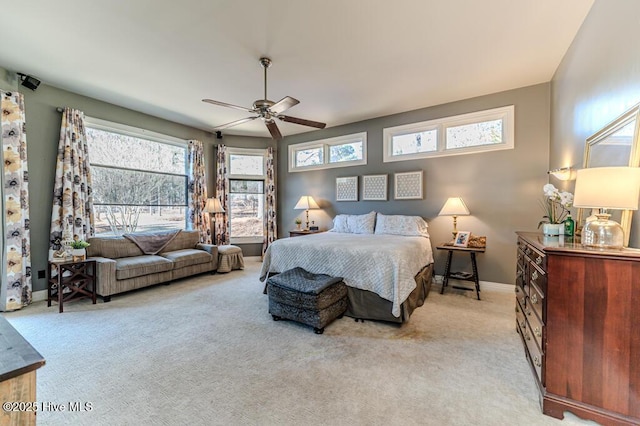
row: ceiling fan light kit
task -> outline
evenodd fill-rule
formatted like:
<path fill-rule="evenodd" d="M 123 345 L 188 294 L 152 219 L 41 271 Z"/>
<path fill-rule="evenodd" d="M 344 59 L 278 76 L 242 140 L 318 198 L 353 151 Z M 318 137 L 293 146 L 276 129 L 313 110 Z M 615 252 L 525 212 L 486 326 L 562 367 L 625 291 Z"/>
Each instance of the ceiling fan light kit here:
<path fill-rule="evenodd" d="M 282 139 L 282 135 L 276 124 L 275 118 L 287 122 L 322 129 L 326 127 L 325 123 L 284 115 L 281 113 L 298 104 L 298 100 L 290 96 L 286 96 L 277 102 L 270 101 L 267 96 L 267 69 L 271 66 L 272 62 L 270 58 L 262 57 L 260 63 L 264 70 L 264 98 L 254 101 L 252 108 L 247 108 L 209 99 L 203 99 L 203 102 L 240 110 L 255 114 L 257 116 L 248 117 L 217 126 L 213 130 L 217 132 L 223 129 L 242 124 L 259 118 L 263 120 L 273 139 L 277 140 Z"/>

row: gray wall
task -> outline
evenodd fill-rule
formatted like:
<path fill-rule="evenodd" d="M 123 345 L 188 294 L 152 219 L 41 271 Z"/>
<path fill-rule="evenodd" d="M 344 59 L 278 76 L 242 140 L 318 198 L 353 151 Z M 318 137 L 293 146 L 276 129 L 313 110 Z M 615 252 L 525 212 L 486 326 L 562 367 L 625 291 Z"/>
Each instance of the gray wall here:
<path fill-rule="evenodd" d="M 551 135 L 550 168 L 570 166 L 582 168 L 586 138 L 594 133 L 640 101 L 640 50 L 637 45 L 637 33 L 640 23 L 640 2 L 627 0 L 596 0 L 591 10 L 551 81 Z M 635 213 L 632 224 L 630 247 L 640 247 L 640 215 Z M 552 183 L 567 190 L 573 191 L 575 181 L 559 182 L 554 179 Z"/>
<path fill-rule="evenodd" d="M 43 82 L 35 92 L 18 85 L 14 72 L 0 68 L 0 88 L 7 90 L 18 90 L 24 95 L 25 101 L 29 172 L 31 240 L 33 281 L 34 291 L 46 289 L 45 279 L 37 279 L 37 271 L 46 270 L 49 242 L 49 232 L 57 150 L 62 115 L 56 111 L 57 107 L 69 106 L 83 111 L 86 115 L 123 124 L 142 128 L 183 139 L 198 139 L 205 144 L 205 158 L 208 175 L 208 191 L 210 195 L 215 193 L 215 145 L 222 143 L 230 146 L 249 147 L 265 147 L 268 139 L 226 136 L 221 140 L 216 139 L 214 135 L 204 131 L 154 117 L 50 86 Z M 256 255 L 260 253 L 260 245 L 248 245 L 242 248 L 246 255 Z"/>
<path fill-rule="evenodd" d="M 323 210 L 310 210 L 310 216 L 323 230 L 331 227 L 331 218 L 340 213 L 361 214 L 373 210 L 386 214 L 422 215 L 429 223 L 432 247 L 451 239 L 452 218 L 437 216 L 447 197 L 461 196 L 469 207 L 472 215 L 458 218 L 458 229 L 472 231 L 475 235 L 487 235 L 487 252 L 477 258 L 481 280 L 505 283 L 514 283 L 516 256 L 514 231 L 535 229 L 543 214 L 538 202 L 542 197 L 542 187 L 547 181 L 549 150 L 549 121 L 550 85 L 546 83 L 518 89 L 331 128 L 287 137 L 279 144 L 278 165 L 278 180 L 279 236 L 288 236 L 288 231 L 295 228 L 295 217 L 304 217 L 304 212 L 293 208 L 301 195 L 312 195 Z M 515 149 L 502 151 L 388 163 L 382 161 L 382 140 L 383 128 L 498 107 L 515 104 Z M 292 173 L 287 170 L 287 145 L 343 135 L 368 131 L 368 165 Z M 387 202 L 335 202 L 335 178 L 343 176 L 359 176 L 360 198 L 362 193 L 361 175 L 384 173 L 389 175 L 389 197 Z M 393 201 L 393 173 L 424 170 L 424 200 Z M 444 253 L 436 252 L 436 273 L 442 274 L 444 269 Z M 459 260 L 454 267 L 465 267 L 467 260 Z"/>

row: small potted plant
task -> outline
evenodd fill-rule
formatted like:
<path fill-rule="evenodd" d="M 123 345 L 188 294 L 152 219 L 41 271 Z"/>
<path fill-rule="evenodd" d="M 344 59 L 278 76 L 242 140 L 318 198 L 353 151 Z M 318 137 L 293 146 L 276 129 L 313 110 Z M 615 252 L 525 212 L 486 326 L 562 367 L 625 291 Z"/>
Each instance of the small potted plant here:
<path fill-rule="evenodd" d="M 87 242 L 76 238 L 71 242 L 71 246 L 72 250 L 71 253 L 74 260 L 84 260 L 86 257 L 86 249 L 90 244 Z"/>
<path fill-rule="evenodd" d="M 302 221 L 300 218 L 296 218 L 295 220 L 296 226 L 297 224 L 297 229 L 299 230 L 301 229 L 301 225 Z"/>
<path fill-rule="evenodd" d="M 538 228 L 542 225 L 544 235 L 551 236 L 557 236 L 564 232 L 564 221 L 569 213 L 569 207 L 571 207 L 573 202 L 573 194 L 563 191 L 558 190 L 553 184 L 547 184 L 543 186 L 544 199 L 540 202 L 545 214 L 539 223 Z"/>

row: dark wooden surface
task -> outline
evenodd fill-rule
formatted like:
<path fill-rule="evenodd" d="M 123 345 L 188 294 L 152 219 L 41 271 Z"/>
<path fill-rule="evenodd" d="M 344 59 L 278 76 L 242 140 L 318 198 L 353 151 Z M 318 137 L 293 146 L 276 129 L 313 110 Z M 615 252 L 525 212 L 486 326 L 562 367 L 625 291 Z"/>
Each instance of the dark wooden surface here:
<path fill-rule="evenodd" d="M 544 266 L 544 281 L 537 277 L 538 283 L 543 283 L 544 306 L 542 310 L 544 329 L 542 342 L 543 362 L 540 382 L 544 413 L 562 419 L 564 411 L 570 411 L 582 418 L 594 420 L 604 425 L 640 424 L 640 251 L 632 249 L 600 251 L 586 248 L 572 240 L 560 244 L 555 240 L 545 240 L 540 234 L 518 233 L 521 239 L 531 251 L 526 257 L 532 264 L 540 253 L 546 257 L 534 269 Z M 532 274 L 525 271 L 524 281 L 518 275 L 516 293 L 528 292 L 528 297 L 518 298 L 526 301 L 525 306 L 518 302 L 517 309 L 534 310 L 529 298 L 533 293 L 531 289 L 542 286 L 530 284 Z"/>
<path fill-rule="evenodd" d="M 45 364 L 45 360 L 13 327 L 4 317 L 0 316 L 0 381 L 4 381 L 9 379 L 39 368 Z"/>
<path fill-rule="evenodd" d="M 290 233 L 290 237 L 302 236 L 312 234 L 324 232 L 325 231 L 316 230 L 318 231 L 302 230 L 293 230 L 288 233 Z"/>

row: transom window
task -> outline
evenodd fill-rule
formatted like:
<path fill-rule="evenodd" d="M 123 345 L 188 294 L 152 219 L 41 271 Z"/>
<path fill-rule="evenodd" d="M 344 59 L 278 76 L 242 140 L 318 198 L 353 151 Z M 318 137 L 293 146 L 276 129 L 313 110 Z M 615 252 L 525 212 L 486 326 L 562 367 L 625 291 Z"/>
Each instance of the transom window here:
<path fill-rule="evenodd" d="M 265 198 L 264 183 L 266 176 L 266 149 L 247 149 L 227 147 L 227 162 L 229 169 L 229 207 L 230 239 L 232 243 L 262 243 L 264 234 L 264 208 Z"/>
<path fill-rule="evenodd" d="M 316 141 L 289 145 L 288 149 L 289 155 L 289 172 L 352 166 L 367 164 L 367 159 L 366 155 L 367 147 L 367 132 L 342 136 Z"/>
<path fill-rule="evenodd" d="M 514 105 L 510 106 L 433 120 L 388 128 L 383 130 L 383 161 L 387 162 L 453 155 L 466 154 L 514 148 Z"/>
<path fill-rule="evenodd" d="M 186 145 L 185 141 L 144 130 L 87 117 L 86 129 L 92 180 L 95 228 L 96 235 L 108 236 L 134 232 L 174 229 L 182 229 L 186 228 L 187 192 Z"/>

